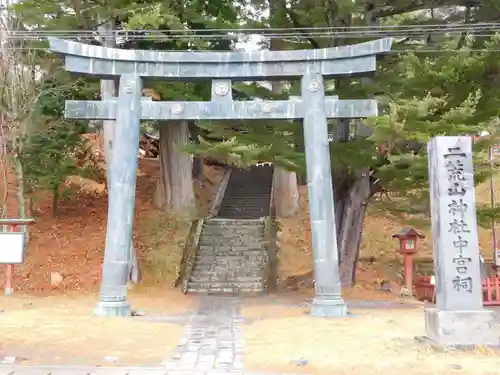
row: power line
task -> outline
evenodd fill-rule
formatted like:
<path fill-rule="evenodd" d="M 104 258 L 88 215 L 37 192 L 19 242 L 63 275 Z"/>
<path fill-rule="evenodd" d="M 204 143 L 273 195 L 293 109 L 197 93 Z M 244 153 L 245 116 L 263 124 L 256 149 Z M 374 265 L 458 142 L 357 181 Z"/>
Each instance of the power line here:
<path fill-rule="evenodd" d="M 157 42 L 174 41 L 185 41 L 204 40 L 211 42 L 218 40 L 227 40 L 235 42 L 244 42 L 244 35 L 236 33 L 243 31 L 266 31 L 261 34 L 250 34 L 269 39 L 278 38 L 291 43 L 298 43 L 312 39 L 333 39 L 337 38 L 348 39 L 358 39 L 367 40 L 371 38 L 391 37 L 396 38 L 426 37 L 430 34 L 444 34 L 448 36 L 457 36 L 473 32 L 475 37 L 493 37 L 500 29 L 500 23 L 478 23 L 476 24 L 448 24 L 380 26 L 373 27 L 369 26 L 355 26 L 347 28 L 335 27 L 331 28 L 321 27 L 303 28 L 237 29 L 179 30 L 168 31 L 154 30 L 115 30 L 111 32 L 117 39 L 118 44 L 140 41 L 153 41 Z M 82 42 L 94 42 L 102 37 L 96 30 L 15 30 L 8 32 L 5 49 L 14 50 L 45 50 L 45 48 L 26 45 L 17 45 L 17 42 L 34 41 L 43 42 L 50 36 Z M 389 53 L 409 53 L 471 52 L 496 51 L 489 49 L 480 49 L 459 51 L 450 49 L 428 49 L 424 47 L 420 50 L 416 44 L 414 49 L 399 50 L 395 48 Z M 287 30 L 283 33 L 270 33 L 269 30 Z M 330 30 L 328 31 L 315 31 L 304 33 L 298 30 Z M 195 32 L 204 32 L 199 35 Z"/>
<path fill-rule="evenodd" d="M 257 34 L 272 32 L 288 33 L 290 32 L 311 33 L 316 32 L 331 33 L 332 31 L 347 32 L 361 31 L 362 32 L 378 30 L 382 31 L 393 30 L 405 30 L 409 29 L 428 30 L 444 29 L 449 30 L 456 29 L 499 28 L 500 23 L 484 23 L 471 23 L 465 24 L 461 23 L 449 24 L 419 24 L 397 25 L 383 25 L 369 26 L 365 25 L 344 27 L 338 26 L 331 27 L 326 26 L 279 28 L 222 28 L 216 29 L 212 28 L 208 29 L 176 29 L 168 30 L 168 34 L 203 33 L 217 34 L 220 33 L 259 33 Z M 35 29 L 37 30 L 22 30 L 10 31 L 12 33 L 25 35 L 35 33 L 53 35 L 60 33 L 65 34 L 84 33 L 93 34 L 97 33 L 95 29 L 61 30 Z M 147 33 L 164 33 L 164 31 L 158 30 L 136 29 L 128 30 L 124 29 L 114 30 L 108 32 L 114 34 L 122 32 Z"/>
<path fill-rule="evenodd" d="M 437 30 L 430 31 L 414 30 L 415 31 L 404 33 L 376 32 L 352 33 L 331 33 L 299 34 L 290 33 L 282 34 L 253 34 L 268 39 L 281 39 L 286 38 L 309 39 L 341 38 L 352 39 L 360 39 L 390 37 L 396 38 L 401 37 L 422 36 L 432 34 L 460 35 L 465 32 L 470 32 L 470 30 L 455 30 L 451 31 Z M 117 38 L 128 38 L 132 40 L 185 40 L 194 39 L 227 40 L 238 40 L 245 39 L 240 35 L 222 35 L 218 34 L 192 35 L 147 34 L 145 35 L 124 34 L 117 34 Z M 48 37 L 57 37 L 63 39 L 71 39 L 92 40 L 99 39 L 99 35 L 79 34 L 33 35 L 22 35 L 24 36 L 10 35 L 6 36 L 8 40 L 42 40 Z M 477 30 L 481 33 L 474 33 L 475 36 L 494 36 L 500 29 L 488 30 Z"/>
<path fill-rule="evenodd" d="M 389 37 L 396 38 L 426 37 L 431 34 L 433 35 L 444 34 L 448 36 L 461 36 L 465 31 L 441 32 L 436 31 L 429 32 L 416 31 L 412 33 L 397 34 L 393 33 L 369 33 L 369 32 L 357 34 L 321 34 L 315 35 L 291 34 L 257 35 L 264 38 L 260 40 L 269 39 L 306 40 L 315 39 L 313 40 L 330 39 L 351 39 L 351 40 Z M 160 35 L 125 35 L 117 35 L 117 42 L 148 41 L 154 41 L 158 42 L 167 41 L 179 41 L 202 40 L 210 41 L 223 40 L 239 42 L 243 42 L 246 40 L 240 36 L 234 35 L 170 35 L 166 34 Z M 76 34 L 71 35 L 50 35 L 62 39 L 75 40 L 83 42 L 93 42 L 100 39 L 97 35 L 90 35 L 86 34 L 82 35 Z M 43 41 L 48 37 L 31 35 L 31 36 L 22 36 L 17 37 L 7 36 L 7 42 L 26 41 Z M 483 31 L 472 34 L 476 37 L 491 37 L 496 35 L 500 30 Z"/>
<path fill-rule="evenodd" d="M 315 40 L 340 38 L 345 39 L 363 39 L 388 37 L 399 38 L 424 37 L 430 34 L 436 35 L 441 34 L 449 36 L 458 36 L 464 33 L 472 33 L 477 37 L 491 37 L 500 31 L 500 23 L 486 27 L 473 27 L 463 26 L 451 28 L 436 27 L 423 29 L 419 28 L 409 28 L 402 30 L 376 30 L 323 32 L 301 33 L 297 32 L 250 34 L 267 39 L 284 39 L 297 41 L 315 39 Z M 195 40 L 220 41 L 225 40 L 237 42 L 244 41 L 245 35 L 232 33 L 220 34 L 214 33 L 194 34 L 173 34 L 156 30 L 148 31 L 126 31 L 114 30 L 114 36 L 118 42 L 149 41 L 186 41 Z M 67 30 L 65 31 L 12 31 L 7 33 L 6 41 L 14 43 L 18 41 L 43 41 L 49 36 L 63 39 L 76 40 L 83 42 L 92 42 L 98 40 L 102 37 L 95 31 L 90 32 L 84 31 Z"/>

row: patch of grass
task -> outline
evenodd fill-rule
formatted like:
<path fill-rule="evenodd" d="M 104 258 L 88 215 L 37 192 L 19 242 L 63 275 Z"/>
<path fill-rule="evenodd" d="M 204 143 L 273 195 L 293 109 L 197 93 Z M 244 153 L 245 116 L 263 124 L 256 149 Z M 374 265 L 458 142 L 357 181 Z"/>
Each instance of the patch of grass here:
<path fill-rule="evenodd" d="M 138 224 L 138 229 L 141 239 L 142 265 L 145 282 L 154 284 L 163 283 L 172 283 L 176 276 L 189 230 L 191 220 L 180 218 L 175 218 L 165 213 L 156 210 Z"/>
<path fill-rule="evenodd" d="M 416 375 L 449 374 L 456 368 L 462 369 L 460 374 L 477 375 L 491 375 L 498 366 L 498 356 L 493 353 L 479 351 L 470 353 L 452 352 L 439 353 L 422 344 L 415 342 L 414 337 L 424 334 L 424 313 L 417 303 L 413 309 L 355 309 L 353 317 L 342 319 L 323 319 L 307 316 L 308 309 L 304 307 L 290 308 L 268 305 L 258 306 L 243 306 L 243 315 L 252 318 L 264 317 L 242 327 L 245 341 L 245 368 L 249 371 L 322 375 Z"/>
<path fill-rule="evenodd" d="M 138 320 L 108 317 L 104 318 L 93 316 L 92 311 L 97 299 L 95 295 L 81 295 L 76 293 L 70 296 L 58 296 L 42 298 L 27 297 L 18 294 L 7 298 L 0 296 L 0 302 L 8 313 L 0 315 L 0 333 L 2 337 L 2 343 L 6 345 L 3 355 L 25 358 L 23 365 L 81 365 L 132 366 L 156 364 L 164 360 L 177 345 L 183 332 L 183 327 L 176 324 L 163 323 L 159 324 Z M 158 293 L 148 296 L 131 298 L 134 304 L 140 304 L 149 311 L 170 313 L 179 311 L 183 312 L 190 308 L 188 302 L 177 298 L 172 301 L 169 297 L 175 294 L 171 292 L 162 297 Z M 116 357 L 116 362 L 105 361 L 105 357 Z M 166 306 L 166 300 L 170 306 Z"/>

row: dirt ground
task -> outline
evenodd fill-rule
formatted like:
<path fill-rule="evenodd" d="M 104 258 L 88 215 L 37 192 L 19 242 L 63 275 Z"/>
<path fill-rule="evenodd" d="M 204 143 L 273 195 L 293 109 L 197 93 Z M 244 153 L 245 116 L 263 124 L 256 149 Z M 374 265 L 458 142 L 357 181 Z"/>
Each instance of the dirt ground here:
<path fill-rule="evenodd" d="M 12 356 L 18 358 L 22 364 L 99 365 L 111 366 L 116 365 L 158 365 L 167 358 L 178 343 L 183 332 L 183 325 L 158 322 L 148 322 L 139 317 L 129 318 L 100 318 L 92 315 L 92 310 L 97 300 L 97 295 L 79 295 L 74 292 L 64 296 L 33 297 L 19 294 L 9 297 L 0 297 L 0 332 L 1 342 L 0 357 Z M 129 300 L 133 308 L 149 314 L 180 314 L 193 310 L 196 302 L 193 298 L 185 296 L 177 291 L 169 291 L 149 290 L 148 293 L 132 291 Z"/>
<path fill-rule="evenodd" d="M 360 260 L 372 259 L 368 262 L 359 262 L 357 270 L 357 284 L 355 288 L 345 291 L 347 295 L 356 297 L 362 294 L 365 298 L 374 299 L 380 299 L 379 289 L 382 281 L 389 281 L 392 285 L 392 289 L 397 292 L 401 281 L 402 265 L 402 256 L 398 253 L 399 243 L 391 236 L 406 227 L 412 227 L 426 236 L 418 242 L 418 253 L 414 256 L 416 265 L 419 261 L 432 262 L 432 241 L 430 219 L 423 215 L 416 215 L 403 212 L 392 212 L 387 210 L 387 197 L 382 200 L 375 198 L 369 204 L 364 226 L 360 254 Z M 280 219 L 281 229 L 278 233 L 279 257 L 279 271 L 280 279 L 285 281 L 291 277 L 296 290 L 298 284 L 300 289 L 312 289 L 312 283 L 313 260 L 312 260 L 307 187 L 302 185 L 299 189 L 300 203 L 300 211 L 293 217 Z M 485 228 L 479 227 L 479 242 L 482 253 L 486 260 L 492 260 L 492 239 L 491 228 Z M 488 205 L 490 201 L 489 181 L 476 187 L 476 197 L 478 205 Z M 495 184 L 500 187 L 500 176 L 495 176 Z M 497 190 L 497 202 L 500 198 L 500 192 Z"/>
<path fill-rule="evenodd" d="M 423 344 L 415 342 L 414 337 L 424 335 L 424 319 L 423 306 L 417 304 L 412 308 L 396 309 L 381 308 L 375 309 L 351 309 L 352 316 L 340 319 L 326 319 L 309 317 L 307 307 L 288 307 L 276 305 L 259 305 L 254 303 L 243 307 L 243 315 L 254 322 L 244 326 L 245 352 L 245 367 L 247 371 L 264 371 L 282 373 L 322 375 L 398 375 L 402 374 L 417 375 L 451 374 L 456 373 L 475 375 L 491 375 L 500 373 L 500 361 L 497 353 L 482 349 L 472 353 L 440 353 Z"/>
<path fill-rule="evenodd" d="M 45 295 L 58 295 L 74 291 L 82 293 L 95 293 L 99 285 L 103 258 L 108 205 L 106 188 L 103 183 L 73 176 L 66 181 L 72 190 L 72 196 L 61 202 L 57 218 L 52 216 L 50 193 L 39 196 L 36 205 L 36 223 L 30 229 L 30 242 L 24 264 L 16 267 L 13 281 L 15 290 L 25 293 Z M 158 275 L 162 284 L 169 287 L 175 277 L 176 271 L 189 227 L 189 220 L 179 220 L 170 217 L 153 206 L 152 201 L 159 172 L 159 160 L 141 159 L 138 167 L 134 231 L 134 242 L 144 281 L 148 285 L 158 285 Z M 204 188 L 195 183 L 195 192 L 201 212 L 207 210 L 215 194 L 223 174 L 222 168 L 207 166 L 205 170 L 206 182 Z M 15 191 L 15 178 L 12 172 L 8 174 L 9 182 L 7 194 L 10 217 L 17 217 L 17 203 Z M 100 166 L 104 166 L 97 136 L 87 135 Z M 4 267 L 0 267 L 0 288 L 4 287 Z M 3 173 L 0 173 L 0 193 L 3 193 Z"/>

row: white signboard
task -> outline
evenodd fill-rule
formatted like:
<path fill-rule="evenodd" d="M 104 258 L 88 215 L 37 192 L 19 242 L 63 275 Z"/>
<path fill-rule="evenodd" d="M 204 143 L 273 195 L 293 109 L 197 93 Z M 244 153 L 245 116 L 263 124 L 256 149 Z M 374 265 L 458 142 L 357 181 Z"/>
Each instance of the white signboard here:
<path fill-rule="evenodd" d="M 495 265 L 500 265 L 500 250 L 495 250 Z"/>
<path fill-rule="evenodd" d="M 496 157 L 500 156 L 500 145 L 494 145 L 493 147 L 492 145 L 492 150 L 493 156 L 497 156 Z"/>
<path fill-rule="evenodd" d="M 20 232 L 8 233 L 10 232 L 0 232 L 0 264 L 22 264 L 24 256 L 24 233 Z"/>

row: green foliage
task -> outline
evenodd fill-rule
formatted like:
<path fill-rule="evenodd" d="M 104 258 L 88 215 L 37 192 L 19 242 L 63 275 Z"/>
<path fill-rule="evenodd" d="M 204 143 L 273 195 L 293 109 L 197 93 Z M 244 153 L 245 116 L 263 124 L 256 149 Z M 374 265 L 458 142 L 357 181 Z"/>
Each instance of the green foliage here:
<path fill-rule="evenodd" d="M 498 55 L 500 38 L 450 33 L 436 35 L 421 35 L 394 39 L 393 53 L 379 58 L 376 78 L 368 82 L 353 78 L 327 81 L 327 94 L 359 99 L 375 96 L 379 103 L 379 117 L 363 122 L 374 130 L 370 138 L 351 137 L 350 142 L 331 143 L 332 169 L 348 170 L 352 177 L 361 167 L 369 167 L 375 170 L 385 189 L 408 199 L 411 204 L 427 195 L 428 176 L 425 143 L 435 135 L 475 134 L 481 129 L 497 135 L 500 100 L 500 62 Z M 427 2 L 412 3 L 397 1 L 390 4 L 374 1 L 370 10 L 366 1 L 274 0 L 230 1 L 224 0 L 146 1 L 112 0 L 102 7 L 90 1 L 68 3 L 55 0 L 28 0 L 14 5 L 15 12 L 25 24 L 41 29 L 62 30 L 94 29 L 102 22 L 110 20 L 129 33 L 120 47 L 165 50 L 228 50 L 234 48 L 234 41 L 229 38 L 199 38 L 211 32 L 207 29 L 226 29 L 240 26 L 259 27 L 302 28 L 303 38 L 283 37 L 279 44 L 285 49 L 321 48 L 361 42 L 367 39 L 364 34 L 352 39 L 342 36 L 323 37 L 304 31 L 305 27 L 344 27 L 366 25 L 372 12 L 383 25 L 443 24 L 474 21 L 488 21 L 500 15 L 499 0 L 488 0 L 481 6 L 442 11 L 436 4 Z M 301 125 L 294 121 L 213 122 L 201 121 L 200 144 L 187 146 L 186 151 L 225 160 L 232 164 L 244 167 L 259 161 L 268 161 L 300 173 L 305 173 L 304 139 Z M 29 139 L 45 146 L 54 141 L 47 134 L 60 128 L 55 123 L 62 120 L 63 102 L 69 98 L 90 99 L 99 91 L 97 84 L 59 72 L 50 82 L 49 94 L 40 98 L 39 104 L 44 115 L 53 119 L 41 121 L 57 127 L 39 130 Z M 146 82 L 147 87 L 153 88 L 163 100 L 210 100 L 210 85 L 206 83 Z M 274 94 L 264 85 L 238 83 L 233 86 L 234 95 L 238 100 L 265 99 L 283 99 L 300 93 L 300 83 L 294 80 L 282 94 Z M 483 142 L 475 147 L 476 183 L 486 179 L 487 164 L 483 151 L 488 145 Z M 425 146 L 415 155 L 400 145 L 409 142 Z M 377 156 L 377 147 L 385 143 L 390 151 L 386 161 Z M 185 38 L 171 38 L 171 30 L 185 30 Z M 148 37 L 150 29 L 162 33 L 162 37 Z M 69 128 L 84 125 L 79 123 L 65 123 Z M 62 153 L 72 153 L 68 149 L 60 148 Z M 432 10 L 432 12 L 414 12 L 418 10 Z M 332 130 L 337 125 L 333 122 L 329 125 Z M 56 141 L 54 148 L 62 147 Z"/>
<path fill-rule="evenodd" d="M 81 135 L 86 131 L 87 123 L 80 121 L 70 121 L 64 119 L 64 102 L 68 99 L 91 99 L 93 94 L 93 85 L 83 79 L 71 80 L 69 74 L 62 70 L 42 82 L 41 89 L 41 94 L 35 104 L 35 116 L 32 121 L 30 131 L 24 142 L 21 157 L 21 161 L 23 165 L 25 184 L 25 190 L 32 194 L 41 190 L 47 190 L 53 193 L 53 214 L 56 215 L 60 198 L 67 196 L 70 191 L 65 184 L 67 177 L 71 175 L 84 175 L 91 172 L 86 166 L 79 164 L 82 155 L 88 154 L 88 148 L 85 141 Z"/>
<path fill-rule="evenodd" d="M 25 175 L 25 179 L 30 190 L 34 191 L 41 190 L 48 190 L 52 192 L 53 196 L 53 214 L 57 215 L 58 204 L 61 196 L 65 191 L 61 191 L 68 176 L 74 174 L 78 174 L 79 170 L 75 156 L 75 152 L 80 148 L 85 147 L 85 142 L 75 127 L 62 122 L 55 122 L 50 125 L 44 130 L 31 134 L 25 143 L 21 161 L 23 165 Z"/>

